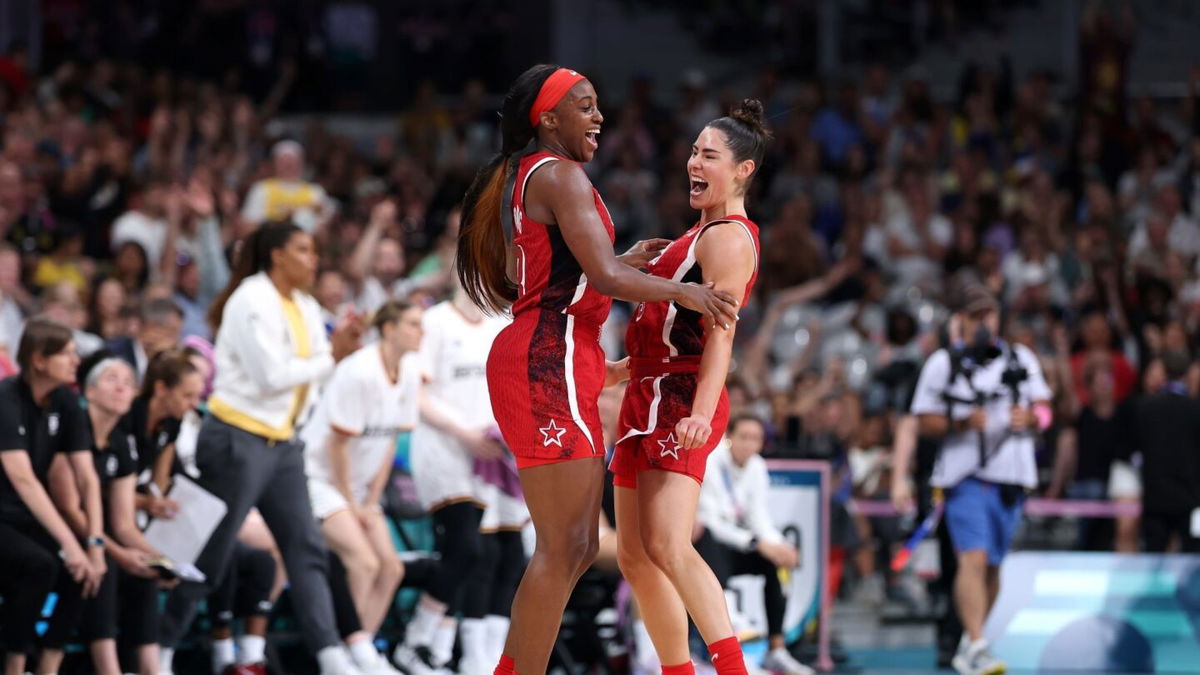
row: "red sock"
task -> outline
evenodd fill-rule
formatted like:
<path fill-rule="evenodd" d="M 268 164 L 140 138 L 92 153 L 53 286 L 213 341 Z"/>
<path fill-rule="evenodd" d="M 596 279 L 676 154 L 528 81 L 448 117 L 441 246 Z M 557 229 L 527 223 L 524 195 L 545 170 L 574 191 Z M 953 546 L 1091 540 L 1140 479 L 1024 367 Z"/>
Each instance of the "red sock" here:
<path fill-rule="evenodd" d="M 494 671 L 494 675 L 516 675 L 515 666 L 515 661 L 507 655 L 502 655 L 499 663 Z"/>
<path fill-rule="evenodd" d="M 662 666 L 662 675 L 694 675 L 696 671 L 692 662 L 690 660 L 682 664 L 667 666 L 666 665 Z"/>
<path fill-rule="evenodd" d="M 731 636 L 708 645 L 711 660 L 716 669 L 717 675 L 747 675 L 747 670 L 739 642 L 736 636 Z"/>

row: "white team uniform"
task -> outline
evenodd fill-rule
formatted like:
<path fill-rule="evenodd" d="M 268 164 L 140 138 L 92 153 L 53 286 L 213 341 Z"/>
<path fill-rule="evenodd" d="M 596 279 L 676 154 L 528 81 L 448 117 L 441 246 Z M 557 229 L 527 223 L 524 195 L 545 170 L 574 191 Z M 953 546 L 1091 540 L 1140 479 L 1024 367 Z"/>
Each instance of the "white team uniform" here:
<path fill-rule="evenodd" d="M 395 453 L 398 434 L 413 428 L 419 414 L 419 397 L 421 382 L 420 358 L 414 351 L 401 358 L 399 380 L 392 383 L 385 369 L 379 343 L 374 343 L 360 349 L 339 363 L 324 390 L 314 412 L 299 434 L 304 445 L 308 488 L 315 518 L 323 519 L 348 506 L 345 498 L 335 486 L 326 442 L 333 429 L 352 437 L 347 445 L 350 471 L 350 487 L 355 500 L 361 504 L 366 497 L 372 480 Z"/>
<path fill-rule="evenodd" d="M 425 312 L 423 319 L 424 334 L 421 349 L 422 363 L 425 368 L 425 392 L 430 402 L 458 424 L 471 429 L 495 427 L 486 378 L 486 363 L 494 337 L 509 323 L 506 319 L 486 316 L 478 322 L 470 322 L 449 302 L 444 302 Z M 495 486 L 480 479 L 474 469 L 474 456 L 455 439 L 427 424 L 419 423 L 413 435 L 410 450 L 413 475 L 418 498 L 424 508 L 431 510 L 453 503 L 471 501 L 486 507 L 480 529 L 487 530 L 521 528 L 529 518 L 523 499 L 513 498 Z"/>

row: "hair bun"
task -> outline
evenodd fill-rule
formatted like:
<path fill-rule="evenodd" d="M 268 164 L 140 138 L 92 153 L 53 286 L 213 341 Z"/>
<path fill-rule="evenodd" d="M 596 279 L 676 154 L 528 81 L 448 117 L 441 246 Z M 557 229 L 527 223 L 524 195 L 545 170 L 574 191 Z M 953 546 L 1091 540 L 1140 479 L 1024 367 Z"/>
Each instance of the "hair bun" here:
<path fill-rule="evenodd" d="M 730 113 L 730 117 L 748 126 L 752 131 L 765 137 L 770 137 L 770 133 L 765 125 L 763 105 L 757 98 L 747 98 L 733 108 Z"/>

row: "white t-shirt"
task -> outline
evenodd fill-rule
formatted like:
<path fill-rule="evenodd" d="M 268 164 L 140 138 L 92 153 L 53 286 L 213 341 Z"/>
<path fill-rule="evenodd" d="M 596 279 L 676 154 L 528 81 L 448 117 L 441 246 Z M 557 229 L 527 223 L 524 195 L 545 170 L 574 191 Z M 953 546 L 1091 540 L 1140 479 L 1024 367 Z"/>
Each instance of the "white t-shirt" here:
<path fill-rule="evenodd" d="M 152 277 L 156 276 L 165 243 L 167 224 L 165 220 L 152 218 L 138 211 L 128 211 L 114 222 L 111 235 L 111 245 L 114 251 L 126 242 L 132 241 L 142 246 L 147 258 L 147 265 Z"/>
<path fill-rule="evenodd" d="M 424 332 L 420 352 L 426 380 L 426 392 L 432 402 L 466 428 L 477 429 L 495 424 L 489 394 L 486 375 L 486 363 L 495 336 L 510 322 L 505 318 L 485 315 L 479 322 L 469 322 L 451 302 L 443 302 L 426 311 L 423 317 Z"/>
<path fill-rule="evenodd" d="M 993 454 L 981 471 L 978 435 L 975 431 L 948 434 L 944 440 L 931 477 L 931 485 L 938 487 L 952 487 L 968 476 L 991 482 L 1036 487 L 1037 481 L 1034 438 L 1029 433 L 1017 435 L 1009 433 L 1010 411 L 1013 403 L 1009 388 L 1003 384 L 1002 377 L 1009 364 L 1007 347 L 1000 356 L 973 370 L 969 377 L 965 372 L 958 375 L 953 383 L 949 383 L 951 369 L 950 356 L 944 348 L 929 357 L 920 374 L 911 407 L 912 414 L 947 414 L 947 405 L 941 394 L 947 391 L 957 399 L 973 400 L 976 392 L 999 395 L 989 397 L 984 407 L 987 417 L 985 436 L 987 451 Z M 1020 405 L 1026 407 L 1036 401 L 1049 401 L 1052 395 L 1043 375 L 1039 361 L 1033 353 L 1021 344 L 1013 347 L 1017 361 L 1029 376 L 1018 386 Z M 952 409 L 953 419 L 960 420 L 969 417 L 973 406 L 956 403 Z"/>
<path fill-rule="evenodd" d="M 705 478 L 702 484 L 697 510 L 697 521 L 709 530 L 717 541 L 739 550 L 747 550 L 754 538 L 770 542 L 781 542 L 784 538 L 772 521 L 767 500 L 770 479 L 766 462 L 758 455 L 751 456 L 741 468 L 732 459 L 728 440 L 723 440 L 708 457 Z"/>
<path fill-rule="evenodd" d="M 306 468 L 309 479 L 333 483 L 333 476 L 326 443 L 332 428 L 353 437 L 348 445 L 351 489 L 357 493 L 365 490 L 386 460 L 395 452 L 398 433 L 413 428 L 418 416 L 421 372 L 418 355 L 414 352 L 402 356 L 398 381 L 391 381 L 383 364 L 379 343 L 362 348 L 339 363 L 324 390 L 313 414 L 299 434 L 305 445 Z"/>

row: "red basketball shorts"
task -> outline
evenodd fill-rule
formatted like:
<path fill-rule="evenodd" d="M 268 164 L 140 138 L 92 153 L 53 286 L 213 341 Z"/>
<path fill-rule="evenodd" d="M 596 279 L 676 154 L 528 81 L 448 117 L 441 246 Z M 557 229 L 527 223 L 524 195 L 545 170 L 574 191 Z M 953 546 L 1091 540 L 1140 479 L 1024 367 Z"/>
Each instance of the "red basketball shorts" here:
<path fill-rule="evenodd" d="M 722 440 L 729 418 L 729 402 L 724 388 L 710 424 L 712 432 L 704 446 L 688 450 L 683 449 L 676 440 L 675 427 L 680 420 L 690 415 L 698 381 L 694 366 L 683 372 L 648 374 L 635 364 L 623 399 L 618 428 L 618 441 L 610 467 L 614 475 L 614 486 L 637 488 L 637 474 L 650 470 L 668 471 L 689 476 L 699 483 L 703 482 L 708 455 Z"/>
<path fill-rule="evenodd" d="M 489 392 L 494 414 L 505 441 L 521 469 L 571 460 L 605 456 L 597 401 L 605 379 L 605 357 L 599 342 L 600 326 L 559 312 L 547 311 L 529 311 L 520 313 L 494 340 L 487 363 Z"/>

